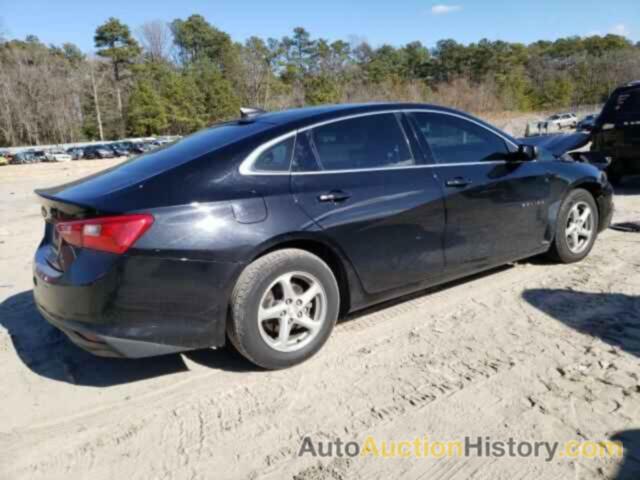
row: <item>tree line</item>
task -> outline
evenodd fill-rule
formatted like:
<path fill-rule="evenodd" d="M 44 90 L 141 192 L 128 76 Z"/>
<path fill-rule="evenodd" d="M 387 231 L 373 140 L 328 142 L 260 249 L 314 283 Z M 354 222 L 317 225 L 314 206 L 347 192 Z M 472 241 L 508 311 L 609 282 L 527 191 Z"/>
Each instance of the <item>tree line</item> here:
<path fill-rule="evenodd" d="M 477 113 L 558 109 L 603 102 L 616 85 L 640 78 L 640 45 L 616 35 L 565 38 L 528 44 L 483 40 L 465 46 L 452 39 L 441 40 L 431 49 L 416 41 L 399 47 L 384 45 L 376 47 L 357 39 L 331 41 L 314 37 L 302 27 L 295 28 L 291 34 L 280 39 L 252 37 L 241 44 L 197 14 L 170 22 L 151 21 L 134 30 L 113 17 L 97 28 L 94 38 L 96 56 L 87 56 L 74 44 L 45 45 L 33 34 L 20 41 L 0 38 L 0 146 L 75 142 L 85 140 L 168 134 L 187 134 L 216 122 L 235 117 L 241 104 L 270 110 L 328 103 L 394 100 L 437 103 Z"/>

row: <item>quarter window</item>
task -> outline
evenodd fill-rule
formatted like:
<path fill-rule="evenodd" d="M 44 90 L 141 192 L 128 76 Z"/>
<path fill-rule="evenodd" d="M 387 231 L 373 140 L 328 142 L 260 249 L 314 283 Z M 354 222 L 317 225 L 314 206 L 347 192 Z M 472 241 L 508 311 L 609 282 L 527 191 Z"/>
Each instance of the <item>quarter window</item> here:
<path fill-rule="evenodd" d="M 261 153 L 253 164 L 253 170 L 265 172 L 285 172 L 289 171 L 294 143 L 294 136 L 280 142 Z"/>
<path fill-rule="evenodd" d="M 420 131 L 431 149 L 437 163 L 445 164 L 468 163 L 504 159 L 509 152 L 504 140 L 487 129 L 467 120 L 450 115 L 424 112 L 412 114 Z"/>
<path fill-rule="evenodd" d="M 630 92 L 619 95 L 617 99 L 617 104 L 615 109 L 621 113 L 626 114 L 636 114 L 640 113 L 640 90 L 635 90 Z"/>
<path fill-rule="evenodd" d="M 406 138 L 394 113 L 376 114 L 339 121 L 319 126 L 301 134 L 294 158 L 294 168 L 299 171 L 315 171 L 361 169 L 410 166 L 415 164 Z"/>

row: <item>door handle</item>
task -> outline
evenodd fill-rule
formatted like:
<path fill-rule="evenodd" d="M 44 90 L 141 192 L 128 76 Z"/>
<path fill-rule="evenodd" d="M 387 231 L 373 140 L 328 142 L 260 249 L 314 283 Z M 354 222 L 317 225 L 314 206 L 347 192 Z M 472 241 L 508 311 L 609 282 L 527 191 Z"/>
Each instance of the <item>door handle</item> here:
<path fill-rule="evenodd" d="M 317 199 L 321 202 L 340 202 L 348 200 L 352 196 L 344 191 L 331 191 L 331 192 L 319 195 Z"/>
<path fill-rule="evenodd" d="M 465 187 L 471 184 L 473 182 L 472 181 L 462 177 L 455 177 L 455 178 L 447 180 L 445 183 L 447 187 L 451 187 L 458 188 Z"/>

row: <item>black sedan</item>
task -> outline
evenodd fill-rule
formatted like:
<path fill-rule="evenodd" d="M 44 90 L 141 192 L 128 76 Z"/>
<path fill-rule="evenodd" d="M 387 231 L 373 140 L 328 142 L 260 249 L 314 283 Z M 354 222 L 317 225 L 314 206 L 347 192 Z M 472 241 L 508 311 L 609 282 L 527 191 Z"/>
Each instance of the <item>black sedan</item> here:
<path fill-rule="evenodd" d="M 113 158 L 115 155 L 113 151 L 108 147 L 104 145 L 91 145 L 84 148 L 83 154 L 85 159 L 100 159 Z"/>
<path fill-rule="evenodd" d="M 593 166 L 520 144 L 505 133 L 469 115 L 449 109 L 418 104 L 373 104 L 318 107 L 271 113 L 245 113 L 241 119 L 208 128 L 167 147 L 139 157 L 91 177 L 61 187 L 38 191 L 47 228 L 34 260 L 34 298 L 43 316 L 81 346 L 99 355 L 139 357 L 224 345 L 227 338 L 251 361 L 265 368 L 282 368 L 306 360 L 323 346 L 340 316 L 389 299 L 524 258 L 542 254 L 564 263 L 580 261 L 590 252 L 598 233 L 609 225 L 613 210 L 612 189 L 604 173 Z"/>
<path fill-rule="evenodd" d="M 121 143 L 118 143 L 114 144 L 110 144 L 105 146 L 110 149 L 115 157 L 124 157 L 128 156 L 131 152 L 130 151 L 125 144 Z"/>

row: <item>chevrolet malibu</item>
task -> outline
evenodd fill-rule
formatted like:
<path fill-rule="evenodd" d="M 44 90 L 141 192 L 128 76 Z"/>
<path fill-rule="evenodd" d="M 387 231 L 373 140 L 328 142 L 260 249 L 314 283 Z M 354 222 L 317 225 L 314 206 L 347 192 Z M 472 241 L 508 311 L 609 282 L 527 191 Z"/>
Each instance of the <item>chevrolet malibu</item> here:
<path fill-rule="evenodd" d="M 208 128 L 169 146 L 144 155 L 87 178 L 55 188 L 37 191 L 45 221 L 45 233 L 34 260 L 34 297 L 41 314 L 78 345 L 96 354 L 135 358 L 224 345 L 228 340 L 250 361 L 264 368 L 281 368 L 300 363 L 317 352 L 327 340 L 338 318 L 349 312 L 507 263 L 542 254 L 562 263 L 581 261 L 590 251 L 599 232 L 608 226 L 613 212 L 612 191 L 605 174 L 593 166 L 527 146 L 483 121 L 452 109 L 416 104 L 370 104 L 317 107 L 270 113 L 244 109 L 240 119 Z"/>

